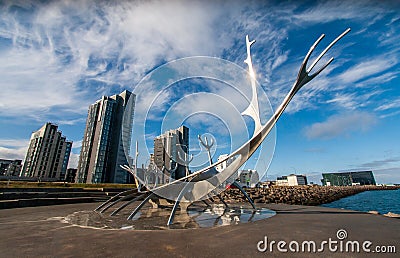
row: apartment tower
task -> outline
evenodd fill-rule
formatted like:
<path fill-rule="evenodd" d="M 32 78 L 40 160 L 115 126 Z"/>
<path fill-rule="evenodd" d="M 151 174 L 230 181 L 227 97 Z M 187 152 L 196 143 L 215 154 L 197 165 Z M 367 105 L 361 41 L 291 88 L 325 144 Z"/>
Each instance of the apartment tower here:
<path fill-rule="evenodd" d="M 182 126 L 178 128 L 170 130 L 159 136 L 154 139 L 154 162 L 159 169 L 165 168 L 163 169 L 167 170 L 162 172 L 167 173 L 171 172 L 170 177 L 177 179 L 184 177 L 189 170 L 185 164 L 184 160 L 188 158 L 189 142 L 189 128 Z"/>
<path fill-rule="evenodd" d="M 128 164 L 128 159 L 124 152 L 129 153 L 130 144 L 135 101 L 135 95 L 126 90 L 119 94 L 111 96 L 104 96 L 89 107 L 85 130 L 82 142 L 82 146 L 78 164 L 76 182 L 81 183 L 129 183 L 133 182 L 132 176 L 119 166 Z M 124 146 L 123 142 L 127 143 Z"/>
<path fill-rule="evenodd" d="M 65 136 L 63 136 L 61 131 L 58 131 L 58 126 L 51 123 L 46 123 L 37 131 L 32 133 L 29 145 L 21 174 L 21 176 L 32 177 L 36 177 L 44 180 L 48 178 L 60 180 L 64 181 L 72 145 L 72 141 L 67 141 Z"/>

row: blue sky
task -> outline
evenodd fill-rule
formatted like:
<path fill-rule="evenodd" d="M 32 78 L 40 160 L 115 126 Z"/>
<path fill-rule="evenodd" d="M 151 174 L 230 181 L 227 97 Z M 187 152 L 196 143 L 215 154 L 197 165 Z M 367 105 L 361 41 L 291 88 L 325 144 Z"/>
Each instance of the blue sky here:
<path fill-rule="evenodd" d="M 243 61 L 246 57 L 245 34 L 258 41 L 252 47 L 253 63 L 259 82 L 267 94 L 273 109 L 280 104 L 295 79 L 302 60 L 311 45 L 323 33 L 327 34 L 317 52 L 348 27 L 353 30 L 327 54 L 336 59 L 323 73 L 299 92 L 277 124 L 275 153 L 267 174 L 269 178 L 291 173 L 305 173 L 315 182 L 319 182 L 320 173 L 347 170 L 372 169 L 378 183 L 400 183 L 400 177 L 400 50 L 400 5 L 394 1 L 300 1 L 286 2 L 196 1 L 121 1 L 114 3 L 106 1 L 1 1 L 0 10 L 0 158 L 24 158 L 31 132 L 37 130 L 47 121 L 57 123 L 65 135 L 75 143 L 69 166 L 76 167 L 88 105 L 105 95 L 118 93 L 125 89 L 133 90 L 142 78 L 155 68 L 169 61 L 190 56 L 212 56 L 226 59 L 246 69 Z M 217 122 L 200 116 L 186 122 L 207 132 L 215 130 Z M 173 99 L 165 95 L 164 102 L 171 107 Z M 188 89 L 200 83 L 188 82 Z M 191 142 L 195 142 L 196 134 L 191 132 Z"/>

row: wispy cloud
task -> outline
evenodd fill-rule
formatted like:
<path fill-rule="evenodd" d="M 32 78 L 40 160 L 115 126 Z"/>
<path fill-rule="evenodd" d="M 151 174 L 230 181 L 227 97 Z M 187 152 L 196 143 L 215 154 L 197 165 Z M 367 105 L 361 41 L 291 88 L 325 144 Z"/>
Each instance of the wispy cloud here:
<path fill-rule="evenodd" d="M 359 20 L 367 18 L 373 18 L 377 19 L 376 15 L 385 11 L 384 6 L 380 5 L 373 1 L 367 1 L 353 2 L 350 6 L 348 1 L 341 1 L 337 0 L 335 1 L 331 1 L 321 2 L 317 5 L 309 8 L 304 11 L 298 14 L 294 15 L 295 22 L 301 23 L 310 22 L 328 23 L 334 20 L 340 19 L 347 20 L 352 19 Z"/>
<path fill-rule="evenodd" d="M 335 97 L 332 99 L 325 101 L 328 103 L 334 103 L 348 109 L 356 109 L 357 107 L 356 95 L 355 93 L 343 94 L 336 93 Z"/>
<path fill-rule="evenodd" d="M 371 78 L 367 79 L 357 83 L 356 86 L 357 87 L 375 86 L 389 82 L 396 78 L 399 74 L 399 72 L 389 71 L 391 72 L 385 72 L 384 74 L 380 75 L 376 75 Z"/>
<path fill-rule="evenodd" d="M 362 79 L 366 79 L 370 76 L 380 73 L 392 67 L 397 63 L 395 60 L 384 57 L 378 57 L 373 60 L 367 61 L 362 62 L 350 68 L 339 76 L 339 79 L 344 83 L 353 83 L 358 81 Z"/>
<path fill-rule="evenodd" d="M 380 118 L 384 119 L 384 118 L 396 116 L 396 115 L 400 114 L 400 110 L 397 111 L 393 112 L 391 112 L 386 114 L 380 115 Z"/>
<path fill-rule="evenodd" d="M 399 163 L 400 161 L 400 157 L 390 157 L 392 158 L 387 158 L 379 160 L 377 160 L 365 163 L 356 166 L 366 168 L 373 168 L 371 169 L 386 167 L 389 165 L 393 165 L 393 163 Z"/>
<path fill-rule="evenodd" d="M 381 105 L 374 110 L 378 111 L 382 111 L 390 109 L 399 108 L 400 108 L 400 98 L 397 99 L 389 101 L 391 102 L 386 102 L 386 103 Z"/>
<path fill-rule="evenodd" d="M 260 81 L 268 85 L 272 82 L 274 87 L 279 87 L 281 83 L 290 84 L 289 78 L 295 78 L 297 65 L 295 69 L 289 69 L 295 59 L 290 51 L 283 48 L 288 39 L 290 19 L 298 21 L 329 21 L 333 19 L 357 19 L 369 17 L 375 17 L 377 13 L 386 14 L 388 10 L 373 3 L 348 5 L 345 0 L 318 4 L 301 12 L 297 12 L 298 6 L 288 3 L 279 5 L 255 4 L 246 5 L 221 2 L 204 4 L 198 1 L 140 2 L 123 1 L 116 4 L 90 1 L 76 2 L 52 2 L 45 4 L 33 1 L 28 4 L 16 4 L 10 1 L 2 6 L 0 37 L 10 41 L 10 45 L 2 50 L 0 72 L 2 79 L 0 86 L 6 90 L 1 93 L 8 97 L 1 104 L 2 115 L 21 115 L 42 121 L 45 115 L 58 107 L 61 115 L 67 112 L 85 114 L 88 105 L 104 94 L 131 87 L 151 69 L 163 62 L 185 56 L 200 55 L 222 56 L 242 65 L 245 57 L 243 35 L 248 34 L 261 42 L 254 45 L 253 58 Z M 390 65 L 391 61 L 375 60 L 358 64 L 341 76 L 343 82 L 350 83 L 373 74 L 377 65 L 380 70 Z M 295 112 L 314 105 L 309 100 L 310 93 L 303 90 L 300 102 L 295 99 L 288 109 L 289 112 Z M 321 75 L 317 83 L 310 84 L 309 90 L 313 93 L 325 91 L 331 84 Z M 285 87 L 279 94 L 273 104 L 279 103 L 285 92 Z M 264 8 L 268 8 L 268 12 L 260 11 Z M 74 112 L 68 107 L 75 107 Z"/>
<path fill-rule="evenodd" d="M 136 2 L 124 1 L 114 5 L 103 2 L 86 1 L 82 2 L 53 2 L 45 4 L 33 1 L 28 7 L 9 2 L 2 7 L 0 22 L 2 26 L 0 37 L 11 42 L 10 46 L 2 50 L 0 69 L 2 94 L 1 115 L 18 115 L 37 118 L 38 113 L 44 115 L 56 107 L 60 109 L 60 113 L 72 111 L 67 107 L 74 106 L 77 113 L 84 114 L 88 105 L 101 95 L 113 92 L 115 87 L 120 88 L 132 87 L 146 72 L 163 61 L 191 55 L 219 55 L 225 47 L 229 47 L 233 39 L 227 36 L 214 24 L 218 18 L 230 16 L 225 9 L 198 2 L 183 5 L 180 1 L 164 2 Z M 31 15 L 23 17 L 25 7 Z"/>
<path fill-rule="evenodd" d="M 372 127 L 377 121 L 376 116 L 372 114 L 363 112 L 354 112 L 350 113 L 347 113 L 330 116 L 327 120 L 323 122 L 315 123 L 304 130 L 305 135 L 310 139 L 314 139 L 318 138 L 323 139 L 329 139 L 343 135 L 348 135 L 353 132 L 361 131 L 365 131 Z"/>
<path fill-rule="evenodd" d="M 84 118 L 76 118 L 78 119 L 64 120 L 56 120 L 53 122 L 59 125 L 74 125 L 81 122 L 85 122 L 87 120 Z"/>

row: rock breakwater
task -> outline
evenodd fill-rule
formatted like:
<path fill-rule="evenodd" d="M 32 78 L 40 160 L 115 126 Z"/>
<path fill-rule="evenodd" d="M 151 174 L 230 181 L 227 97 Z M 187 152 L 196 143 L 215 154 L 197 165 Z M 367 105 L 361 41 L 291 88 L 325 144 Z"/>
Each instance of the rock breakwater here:
<path fill-rule="evenodd" d="M 253 200 L 256 203 L 280 203 L 302 205 L 310 205 L 314 206 L 335 201 L 345 197 L 353 195 L 364 191 L 381 190 L 394 190 L 399 189 L 399 187 L 393 186 L 315 186 L 275 186 L 268 188 L 249 188 L 245 189 L 248 194 Z M 240 193 L 239 189 L 229 189 L 220 195 L 228 202 L 246 202 L 245 197 Z"/>

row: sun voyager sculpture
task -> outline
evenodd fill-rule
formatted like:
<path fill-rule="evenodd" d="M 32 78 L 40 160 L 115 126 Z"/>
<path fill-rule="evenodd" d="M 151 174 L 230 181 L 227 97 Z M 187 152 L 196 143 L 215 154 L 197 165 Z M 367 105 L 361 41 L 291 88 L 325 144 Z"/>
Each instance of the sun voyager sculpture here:
<path fill-rule="evenodd" d="M 252 63 L 251 48 L 255 40 L 250 41 L 249 36 L 246 37 L 247 58 L 243 61 L 247 64 L 251 87 L 251 97 L 248 102 L 248 106 L 240 115 L 252 117 L 254 124 L 253 135 L 243 144 L 224 158 L 213 163 L 210 150 L 214 142 L 206 137 L 199 136 L 199 140 L 203 147 L 207 150 L 209 158 L 209 165 L 192 173 L 187 173 L 182 178 L 168 180 L 170 182 L 157 182 L 149 184 L 143 176 L 139 176 L 138 172 L 137 159 L 139 154 L 137 141 L 134 164 L 121 166 L 134 176 L 138 188 L 119 193 L 95 209 L 98 213 L 104 213 L 112 207 L 118 205 L 109 215 L 113 216 L 131 204 L 137 204 L 126 219 L 131 220 L 146 203 L 150 202 L 156 207 L 170 204 L 172 208 L 167 225 L 173 224 L 175 214 L 178 208 L 185 210 L 188 206 L 197 201 L 204 201 L 214 196 L 218 198 L 227 206 L 220 193 L 225 190 L 227 185 L 234 184 L 246 198 L 253 208 L 256 208 L 250 197 L 246 193 L 235 181 L 238 169 L 253 155 L 269 134 L 289 103 L 300 89 L 323 71 L 334 59 L 333 57 L 313 72 L 314 69 L 330 48 L 348 33 L 351 29 L 347 29 L 327 46 L 315 59 L 312 63 L 308 65 L 309 58 L 325 35 L 323 34 L 315 41 L 304 58 L 299 70 L 295 81 L 290 90 L 282 102 L 265 124 L 261 122 L 256 78 Z M 197 77 L 193 75 L 188 75 L 190 69 L 194 70 L 205 67 L 208 62 L 216 62 L 213 58 L 199 57 L 201 58 L 179 60 L 167 68 L 179 67 L 179 71 L 186 70 L 183 74 L 187 77 Z M 147 169 L 146 173 L 155 175 L 172 174 L 174 168 L 163 167 L 159 168 L 150 165 Z M 139 88 L 135 93 L 138 99 L 142 96 L 148 97 L 152 85 L 143 83 L 142 92 Z M 193 159 L 180 154 L 179 163 L 187 167 Z M 215 167 L 229 160 L 229 164 L 222 171 L 218 171 Z M 130 139 L 131 131 L 124 129 L 121 136 Z M 162 76 L 158 76 L 161 84 L 170 84 L 169 80 L 163 80 Z M 128 129 L 133 118 L 124 118 Z M 127 156 L 129 156 L 129 141 L 124 146 Z M 145 124 L 135 121 L 136 125 L 143 128 Z M 203 77 L 213 77 L 208 74 Z M 136 134 L 141 132 L 136 130 Z"/>

